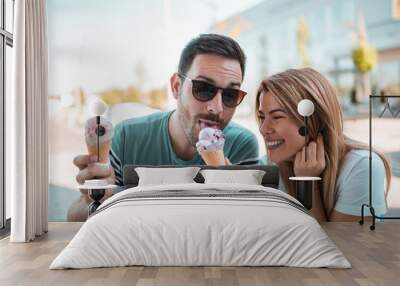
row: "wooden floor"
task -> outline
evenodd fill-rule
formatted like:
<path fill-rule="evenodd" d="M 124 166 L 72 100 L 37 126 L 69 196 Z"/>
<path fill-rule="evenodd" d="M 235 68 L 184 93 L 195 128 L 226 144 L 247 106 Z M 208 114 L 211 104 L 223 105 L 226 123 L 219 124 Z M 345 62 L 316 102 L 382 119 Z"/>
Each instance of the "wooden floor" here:
<path fill-rule="evenodd" d="M 323 227 L 344 253 L 354 267 L 348 270 L 328 269 L 312 269 L 281 267 L 130 267 L 77 270 L 48 270 L 49 265 L 55 257 L 66 245 L 80 227 L 81 223 L 50 223 L 48 234 L 39 239 L 27 244 L 10 244 L 8 237 L 0 241 L 0 286 L 13 285 L 66 285 L 70 286 L 81 285 L 165 285 L 169 286 L 190 285 L 328 285 L 400 285 L 400 223 L 394 222 L 378 223 L 376 231 L 370 231 L 367 225 L 360 226 L 356 223 L 325 223 Z"/>

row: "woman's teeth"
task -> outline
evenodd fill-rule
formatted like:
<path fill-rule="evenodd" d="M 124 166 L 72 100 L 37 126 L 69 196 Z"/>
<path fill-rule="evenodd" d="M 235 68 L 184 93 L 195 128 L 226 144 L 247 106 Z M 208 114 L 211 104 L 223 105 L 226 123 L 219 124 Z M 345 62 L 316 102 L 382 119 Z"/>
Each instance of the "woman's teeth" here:
<path fill-rule="evenodd" d="M 274 140 L 276 141 L 271 141 L 267 142 L 267 147 L 270 149 L 274 149 L 278 147 L 285 142 L 283 141 L 285 140 Z"/>

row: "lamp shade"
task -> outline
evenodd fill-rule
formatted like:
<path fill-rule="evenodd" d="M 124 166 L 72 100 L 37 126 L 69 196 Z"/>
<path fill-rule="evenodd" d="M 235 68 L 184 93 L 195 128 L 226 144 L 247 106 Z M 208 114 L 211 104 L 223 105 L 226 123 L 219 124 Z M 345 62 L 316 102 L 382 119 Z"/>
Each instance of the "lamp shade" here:
<path fill-rule="evenodd" d="M 314 112 L 314 105 L 312 101 L 307 99 L 302 99 L 298 104 L 297 109 L 300 115 L 304 116 L 305 117 L 311 116 Z"/>
<path fill-rule="evenodd" d="M 91 100 L 90 106 L 90 110 L 94 116 L 99 116 L 103 115 L 106 111 L 108 107 L 106 103 L 102 100 L 97 98 L 92 101 Z"/>

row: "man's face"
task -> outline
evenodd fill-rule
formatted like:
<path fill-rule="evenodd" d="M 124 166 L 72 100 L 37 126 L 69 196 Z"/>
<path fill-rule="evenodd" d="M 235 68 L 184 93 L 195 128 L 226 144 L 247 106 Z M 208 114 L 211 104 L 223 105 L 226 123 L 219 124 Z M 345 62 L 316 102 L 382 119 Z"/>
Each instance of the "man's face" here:
<path fill-rule="evenodd" d="M 222 97 L 222 92 L 220 89 L 216 96 L 209 101 L 203 102 L 197 100 L 192 93 L 192 82 L 187 79 L 180 78 L 180 86 L 174 94 L 178 101 L 177 111 L 180 123 L 189 142 L 194 146 L 198 140 L 198 135 L 201 129 L 208 127 L 224 129 L 231 119 L 234 113 L 236 108 L 227 107 L 223 104 Z M 239 89 L 242 81 L 242 73 L 240 63 L 236 60 L 226 58 L 216 55 L 202 54 L 195 57 L 189 70 L 187 71 L 186 76 L 194 80 L 201 80 L 212 84 L 218 87 Z"/>

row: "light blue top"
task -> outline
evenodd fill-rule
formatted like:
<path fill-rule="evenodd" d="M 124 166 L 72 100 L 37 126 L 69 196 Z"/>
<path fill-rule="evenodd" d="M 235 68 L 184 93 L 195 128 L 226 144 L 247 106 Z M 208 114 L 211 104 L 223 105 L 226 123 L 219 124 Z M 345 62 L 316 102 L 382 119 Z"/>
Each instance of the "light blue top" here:
<path fill-rule="evenodd" d="M 352 150 L 347 153 L 336 182 L 337 194 L 337 201 L 334 209 L 341 213 L 356 216 L 361 216 L 361 207 L 363 203 L 369 203 L 369 150 Z M 372 153 L 372 201 L 376 215 L 381 216 L 387 212 L 387 207 L 385 197 L 385 168 L 382 160 L 376 153 Z M 364 215 L 369 216 L 371 215 L 368 208 L 364 208 Z M 266 158 L 265 156 L 260 159 L 260 164 L 266 164 Z M 279 183 L 279 188 L 284 191 L 283 184 Z"/>
<path fill-rule="evenodd" d="M 361 212 L 361 205 L 364 203 L 369 203 L 369 150 L 352 150 L 347 154 L 338 178 L 336 184 L 338 198 L 335 206 L 335 210 L 342 213 L 351 215 L 360 216 Z M 376 215 L 380 216 L 386 213 L 387 209 L 385 197 L 385 170 L 383 161 L 376 153 L 372 153 L 372 201 Z M 365 208 L 365 215 L 371 215 L 368 208 Z"/>

